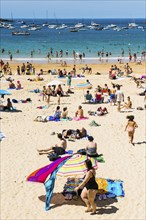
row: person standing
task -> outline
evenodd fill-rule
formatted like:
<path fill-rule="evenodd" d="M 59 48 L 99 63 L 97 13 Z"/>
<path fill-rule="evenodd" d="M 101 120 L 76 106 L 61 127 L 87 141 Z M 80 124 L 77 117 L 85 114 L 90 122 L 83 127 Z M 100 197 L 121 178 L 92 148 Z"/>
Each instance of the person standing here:
<path fill-rule="evenodd" d="M 91 160 L 87 159 L 85 162 L 85 165 L 87 169 L 87 172 L 83 181 L 79 186 L 75 188 L 76 193 L 80 188 L 83 188 L 81 195 L 82 200 L 83 200 L 87 207 L 88 208 L 84 211 L 87 212 L 91 212 L 91 216 L 92 215 L 96 214 L 96 205 L 94 201 L 95 199 L 96 193 L 97 195 L 98 185 L 95 179 L 95 177 L 96 173 L 94 168 L 93 168 Z"/>
<path fill-rule="evenodd" d="M 67 80 L 68 92 L 70 92 L 71 83 L 72 79 L 71 73 L 69 72 L 67 76 Z"/>
<path fill-rule="evenodd" d="M 122 91 L 120 89 L 120 85 L 119 87 L 118 85 L 117 90 L 115 94 L 116 100 L 118 106 L 117 110 L 118 110 L 119 113 L 120 111 L 121 102 L 124 101 L 124 95 Z"/>

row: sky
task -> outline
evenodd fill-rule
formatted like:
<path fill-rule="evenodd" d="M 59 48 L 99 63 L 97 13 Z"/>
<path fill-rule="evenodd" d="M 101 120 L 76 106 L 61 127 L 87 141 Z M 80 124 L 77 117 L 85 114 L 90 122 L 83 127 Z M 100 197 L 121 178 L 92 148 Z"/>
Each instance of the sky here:
<path fill-rule="evenodd" d="M 26 1 L 20 0 L 0 0 L 0 18 L 34 18 L 32 19 L 40 18 L 134 18 L 145 18 L 146 12 L 146 0 L 63 0 L 65 1 L 59 0 L 24 0 Z"/>

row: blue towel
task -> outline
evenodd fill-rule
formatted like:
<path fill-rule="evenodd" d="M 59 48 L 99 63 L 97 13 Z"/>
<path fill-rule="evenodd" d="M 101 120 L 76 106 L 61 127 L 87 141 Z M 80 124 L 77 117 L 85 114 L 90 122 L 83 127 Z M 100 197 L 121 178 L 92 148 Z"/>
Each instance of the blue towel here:
<path fill-rule="evenodd" d="M 54 188 L 55 183 L 56 175 L 58 171 L 69 158 L 67 158 L 67 159 L 61 162 L 56 169 L 52 172 L 50 177 L 48 181 L 46 182 L 45 182 L 44 186 L 45 184 L 46 194 L 46 200 L 45 209 L 47 212 L 50 208 L 50 203 L 52 196 Z"/>

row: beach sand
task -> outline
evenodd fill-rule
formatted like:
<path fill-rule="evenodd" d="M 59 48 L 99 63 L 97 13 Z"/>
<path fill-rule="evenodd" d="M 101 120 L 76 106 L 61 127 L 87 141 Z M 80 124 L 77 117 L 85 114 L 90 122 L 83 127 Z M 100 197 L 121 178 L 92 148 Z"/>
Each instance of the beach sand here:
<path fill-rule="evenodd" d="M 38 94 L 27 92 L 38 87 L 40 89 L 51 80 L 56 79 L 55 76 L 47 75 L 43 76 L 45 80 L 41 82 L 29 82 L 27 78 L 32 78 L 35 76 L 23 76 L 13 75 L 14 81 L 20 80 L 24 90 L 11 90 L 12 95 L 9 98 L 22 99 L 31 98 L 33 103 L 24 103 L 12 104 L 18 109 L 22 110 L 22 112 L 15 113 L 1 112 L 1 130 L 7 137 L 1 141 L 1 219 L 17 220 L 22 219 L 118 219 L 136 220 L 145 219 L 145 162 L 146 158 L 145 153 L 145 118 L 145 111 L 135 109 L 139 106 L 144 107 L 144 97 L 137 94 L 143 90 L 136 88 L 136 84 L 129 78 L 125 77 L 121 80 L 110 81 L 108 77 L 108 71 L 111 64 L 99 64 L 97 65 L 90 65 L 93 70 L 93 74 L 85 76 L 93 84 L 92 95 L 96 86 L 99 85 L 103 86 L 106 82 L 111 89 L 111 82 L 123 85 L 121 89 L 124 93 L 125 99 L 130 96 L 133 104 L 134 112 L 126 113 L 117 113 L 117 106 L 110 106 L 110 104 L 90 105 L 83 105 L 84 114 L 90 118 L 84 121 L 54 122 L 41 123 L 33 120 L 40 115 L 52 115 L 57 105 L 57 97 L 51 97 L 51 106 L 47 109 L 38 109 L 35 107 L 46 104 Z M 51 209 L 45 212 L 45 188 L 43 184 L 37 183 L 27 182 L 26 177 L 35 170 L 50 163 L 46 155 L 39 156 L 37 149 L 47 148 L 53 146 L 57 141 L 57 136 L 50 134 L 54 131 L 57 133 L 64 129 L 71 128 L 75 129 L 85 127 L 90 135 L 94 137 L 98 147 L 98 152 L 104 154 L 105 163 L 99 163 L 99 167 L 97 171 L 97 177 L 123 180 L 125 195 L 124 197 L 97 202 L 97 215 L 92 216 L 88 213 L 85 213 L 85 208 L 84 204 L 80 199 L 77 201 L 66 201 L 62 195 L 63 187 L 66 181 L 65 177 L 57 177 L 53 197 L 51 201 Z M 67 106 L 69 110 L 69 116 L 73 117 L 77 108 L 84 99 L 82 90 L 75 90 L 75 93 L 70 95 L 70 97 L 65 97 L 61 98 L 61 108 Z M 138 125 L 134 136 L 135 147 L 128 143 L 128 134 L 124 130 L 127 123 L 126 115 L 133 114 Z M 88 110 L 97 110 L 97 106 L 106 106 L 109 113 L 105 116 L 101 117 L 97 116 L 88 116 Z M 87 140 L 78 140 L 75 142 L 68 142 L 68 149 L 75 151 L 86 146 Z M 145 63 L 138 65 L 132 63 L 133 72 L 132 75 L 139 76 L 145 74 Z M 37 73 L 42 68 L 46 71 L 55 67 L 63 69 L 59 64 L 35 64 Z M 1 86 L 2 89 L 8 89 L 8 83 L 2 77 Z M 102 125 L 98 127 L 90 127 L 89 123 L 93 120 Z M 16 70 L 16 66 L 20 63 L 12 63 L 11 65 L 14 75 Z M 81 64 L 77 66 L 77 74 L 82 71 L 78 69 L 85 64 Z M 72 88 L 77 82 L 77 80 L 72 80 Z M 123 69 L 124 64 L 117 64 L 119 68 Z M 74 65 L 70 65 L 65 69 L 70 70 Z M 94 75 L 99 71 L 102 75 Z M 67 90 L 66 86 L 62 87 Z"/>

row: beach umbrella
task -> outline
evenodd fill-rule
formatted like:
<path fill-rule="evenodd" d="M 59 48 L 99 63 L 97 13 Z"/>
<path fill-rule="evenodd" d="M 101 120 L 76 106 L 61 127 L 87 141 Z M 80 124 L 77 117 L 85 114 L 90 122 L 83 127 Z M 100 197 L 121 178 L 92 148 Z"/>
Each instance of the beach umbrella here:
<path fill-rule="evenodd" d="M 11 93 L 6 90 L 0 90 L 0 95 L 11 95 Z"/>
<path fill-rule="evenodd" d="M 82 83 L 78 84 L 73 88 L 79 90 L 83 90 L 83 91 L 87 89 L 91 89 L 92 87 L 92 85 L 88 83 Z"/>
<path fill-rule="evenodd" d="M 87 169 L 84 163 L 86 159 L 90 159 L 94 168 L 97 169 L 98 165 L 98 163 L 96 159 L 96 158 L 91 157 L 84 155 L 79 154 L 75 154 L 72 156 L 67 160 L 66 161 L 60 169 L 58 170 L 57 175 L 65 177 L 70 176 L 82 175 L 86 173 L 87 171 Z"/>
<path fill-rule="evenodd" d="M 57 80 L 52 80 L 54 81 L 50 81 L 47 85 L 48 86 L 52 86 L 63 85 L 65 84 L 61 81 Z"/>

